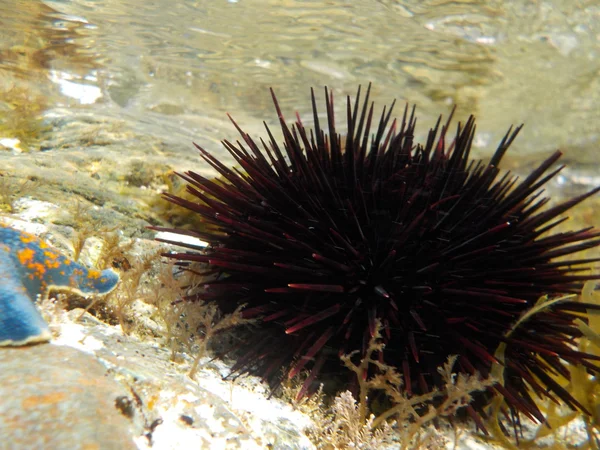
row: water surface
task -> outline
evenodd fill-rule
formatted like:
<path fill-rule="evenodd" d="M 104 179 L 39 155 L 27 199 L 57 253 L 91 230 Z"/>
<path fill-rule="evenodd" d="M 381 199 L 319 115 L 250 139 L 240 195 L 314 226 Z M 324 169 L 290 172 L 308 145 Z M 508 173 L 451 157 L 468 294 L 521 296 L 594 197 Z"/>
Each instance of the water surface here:
<path fill-rule="evenodd" d="M 600 135 L 600 5 L 597 1 L 551 0 L 480 1 L 476 0 L 327 0 L 177 0 L 1 0 L 0 5 L 0 138 L 6 147 L 32 151 L 47 150 L 56 143 L 37 140 L 49 132 L 62 133 L 64 141 L 78 140 L 82 128 L 70 124 L 79 121 L 118 121 L 121 129 L 162 140 L 169 155 L 189 151 L 192 139 L 225 158 L 218 141 L 236 136 L 225 115 L 229 111 L 243 127 L 254 134 L 262 133 L 262 120 L 274 124 L 275 116 L 268 88 L 273 87 L 288 119 L 297 111 L 309 123 L 309 89 L 314 86 L 322 99 L 322 86 L 329 86 L 338 100 L 339 117 L 343 117 L 343 96 L 354 93 L 358 85 L 372 82 L 375 102 L 380 106 L 395 100 L 417 104 L 421 135 L 437 116 L 457 105 L 460 120 L 473 113 L 479 118 L 475 152 L 486 156 L 513 122 L 527 124 L 513 151 L 513 159 L 526 161 L 563 148 L 579 182 L 593 183 L 598 164 L 597 151 Z"/>

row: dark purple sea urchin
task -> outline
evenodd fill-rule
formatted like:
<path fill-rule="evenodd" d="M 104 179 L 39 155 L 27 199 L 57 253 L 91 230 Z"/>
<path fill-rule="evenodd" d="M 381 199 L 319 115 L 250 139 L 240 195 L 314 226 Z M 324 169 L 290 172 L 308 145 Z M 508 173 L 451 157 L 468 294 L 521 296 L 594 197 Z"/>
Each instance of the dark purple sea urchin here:
<path fill-rule="evenodd" d="M 551 235 L 547 233 L 566 219 L 559 216 L 600 188 L 548 209 L 541 188 L 562 169 L 550 169 L 562 154 L 558 150 L 522 181 L 508 172 L 500 176 L 499 163 L 521 128 L 508 131 L 489 163 L 468 159 L 476 125 L 473 116 L 457 129 L 455 139 L 447 146 L 448 124 L 435 124 L 424 145 L 413 143 L 416 118 L 406 107 L 401 121 L 391 120 L 392 108 L 384 109 L 372 137 L 373 104 L 369 105 L 369 90 L 361 106 L 359 88 L 354 105 L 347 99 L 347 134 L 344 139 L 336 130 L 332 95 L 326 90 L 327 130 L 320 127 L 314 92 L 312 96 L 315 130 L 307 130 L 299 119 L 289 128 L 273 95 L 284 138 L 283 147 L 278 144 L 267 126 L 268 142 L 256 143 L 234 123 L 244 142 L 222 142 L 242 169 L 228 168 L 199 146 L 201 157 L 223 177 L 212 181 L 192 171 L 181 174 L 197 203 L 167 194 L 168 200 L 200 214 L 207 227 L 200 231 L 162 229 L 197 237 L 210 243 L 208 249 L 167 255 L 183 263 L 204 263 L 213 277 L 189 298 L 215 302 L 226 313 L 245 303 L 244 316 L 260 320 L 244 342 L 234 372 L 254 371 L 276 386 L 283 372 L 291 378 L 304 369 L 311 371 L 304 390 L 323 374 L 343 371 L 338 355 L 358 350 L 363 352 L 379 320 L 386 346 L 379 359 L 403 373 L 406 393 L 425 393 L 441 383 L 437 369 L 453 354 L 459 355 L 455 371 L 488 375 L 501 342 L 507 344 L 504 385 L 497 385 L 513 412 L 544 421 L 530 393 L 562 400 L 574 409 L 585 409 L 548 374 L 557 373 L 569 377 L 565 362 L 579 364 L 598 374 L 597 357 L 578 352 L 572 342 L 582 334 L 574 322 L 590 305 L 568 300 L 535 315 L 508 337 L 504 337 L 518 318 L 542 296 L 578 293 L 585 281 L 600 278 L 586 269 L 599 259 L 564 260 L 564 256 L 600 245 L 600 233 L 590 228 Z"/>

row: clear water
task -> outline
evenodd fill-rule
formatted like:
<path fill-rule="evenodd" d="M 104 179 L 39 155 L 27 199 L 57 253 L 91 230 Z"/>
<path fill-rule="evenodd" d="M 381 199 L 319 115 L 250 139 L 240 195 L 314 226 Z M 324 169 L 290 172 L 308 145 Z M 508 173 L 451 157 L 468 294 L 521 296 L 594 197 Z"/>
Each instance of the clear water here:
<path fill-rule="evenodd" d="M 600 3 L 596 0 L 515 0 L 511 1 L 445 0 L 95 0 L 0 0 L 0 137 L 9 149 L 17 137 L 31 152 L 41 148 L 31 136 L 43 132 L 77 133 L 79 128 L 66 125 L 83 118 L 119 120 L 124 129 L 163 140 L 170 156 L 189 150 L 192 139 L 222 156 L 219 140 L 237 137 L 225 114 L 229 111 L 245 130 L 262 134 L 262 120 L 274 123 L 275 116 L 268 88 L 274 88 L 287 118 L 297 111 L 308 120 L 310 86 L 322 95 L 323 85 L 333 90 L 343 117 L 343 96 L 354 93 L 358 85 L 372 82 L 375 104 L 382 106 L 395 100 L 417 104 L 421 133 L 456 103 L 461 120 L 473 112 L 478 118 L 478 136 L 474 145 L 481 156 L 489 153 L 511 123 L 526 123 L 511 156 L 518 164 L 562 148 L 574 168 L 571 175 L 583 183 L 595 182 L 600 134 Z"/>

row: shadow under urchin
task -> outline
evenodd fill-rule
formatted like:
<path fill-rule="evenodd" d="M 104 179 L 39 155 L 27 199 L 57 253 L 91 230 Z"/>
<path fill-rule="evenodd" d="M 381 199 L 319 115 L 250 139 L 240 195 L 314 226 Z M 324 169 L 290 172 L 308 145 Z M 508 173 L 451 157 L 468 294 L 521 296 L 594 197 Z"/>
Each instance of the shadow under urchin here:
<path fill-rule="evenodd" d="M 565 363 L 580 364 L 598 375 L 597 356 L 578 352 L 573 342 L 582 335 L 574 320 L 596 306 L 568 300 L 535 315 L 506 337 L 519 317 L 545 295 L 578 294 L 585 281 L 600 278 L 588 268 L 600 258 L 567 260 L 563 257 L 600 245 L 600 233 L 592 228 L 552 234 L 548 233 L 566 219 L 560 215 L 597 192 L 599 188 L 550 208 L 541 188 L 562 169 L 553 167 L 562 154 L 558 150 L 522 180 L 497 168 L 521 127 L 508 131 L 488 163 L 469 158 L 475 127 L 473 116 L 457 127 L 454 139 L 448 139 L 450 120 L 443 126 L 440 118 L 424 143 L 414 143 L 416 117 L 406 106 L 401 120 L 392 119 L 393 104 L 374 122 L 374 105 L 369 102 L 370 85 L 362 102 L 360 87 L 354 102 L 347 98 L 345 139 L 335 127 L 333 95 L 325 89 L 327 123 L 321 127 L 314 93 L 311 89 L 314 129 L 306 129 L 299 118 L 289 127 L 272 92 L 284 139 L 279 144 L 265 123 L 268 140 L 255 141 L 234 122 L 243 142 L 222 142 L 240 168 L 227 167 L 197 144 L 201 156 L 222 178 L 210 180 L 193 171 L 181 174 L 196 202 L 165 194 L 167 199 L 200 215 L 206 226 L 202 230 L 158 229 L 197 237 L 210 243 L 206 249 L 188 246 L 192 251 L 167 254 L 184 266 L 201 262 L 211 277 L 186 299 L 214 302 L 227 314 L 244 303 L 243 317 L 259 320 L 241 343 L 233 373 L 253 372 L 277 387 L 282 376 L 293 377 L 305 369 L 310 372 L 300 395 L 308 394 L 326 374 L 349 375 L 337 356 L 365 350 L 379 320 L 385 345 L 379 361 L 397 368 L 404 378 L 406 395 L 425 393 L 443 384 L 437 369 L 453 354 L 459 355 L 455 371 L 488 377 L 499 343 L 507 343 L 504 384 L 493 387 L 504 396 L 514 418 L 520 413 L 534 420 L 545 421 L 530 393 L 550 397 L 589 414 L 551 375 L 570 376 Z M 480 426 L 483 409 L 471 405 L 466 409 Z"/>

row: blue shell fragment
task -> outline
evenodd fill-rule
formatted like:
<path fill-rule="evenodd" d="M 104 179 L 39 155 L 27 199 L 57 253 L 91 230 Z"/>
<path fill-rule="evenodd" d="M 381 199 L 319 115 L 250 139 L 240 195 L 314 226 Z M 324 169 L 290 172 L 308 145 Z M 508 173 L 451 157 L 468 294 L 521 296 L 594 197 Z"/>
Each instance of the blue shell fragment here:
<path fill-rule="evenodd" d="M 110 292 L 118 283 L 119 275 L 111 269 L 101 271 L 87 268 L 64 256 L 45 242 L 31 234 L 16 230 L 0 222 L 0 346 L 14 346 L 47 341 L 52 337 L 48 326 L 37 309 L 34 303 L 38 295 L 47 295 L 50 289 L 65 289 L 84 294 L 98 293 L 102 294 Z"/>

